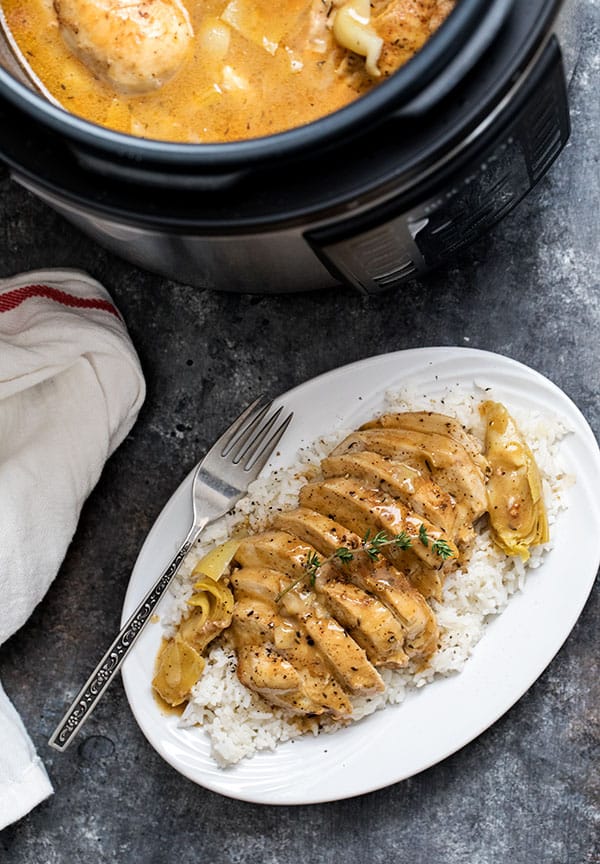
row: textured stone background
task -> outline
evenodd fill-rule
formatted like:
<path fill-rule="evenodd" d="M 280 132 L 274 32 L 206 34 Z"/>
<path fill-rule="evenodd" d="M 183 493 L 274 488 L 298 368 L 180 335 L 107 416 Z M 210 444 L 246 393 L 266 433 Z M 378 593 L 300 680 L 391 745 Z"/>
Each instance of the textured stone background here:
<path fill-rule="evenodd" d="M 79 528 L 57 580 L 26 626 L 0 650 L 0 677 L 29 729 L 55 785 L 56 794 L 0 835 L 0 861 L 15 864 L 51 864 L 55 862 L 243 862 L 261 864 L 355 861 L 463 864 L 592 864 L 599 861 L 598 684 L 597 645 L 599 602 L 595 591 L 564 647 L 528 693 L 488 731 L 444 762 L 398 785 L 354 799 L 309 807 L 263 807 L 230 800 L 198 787 L 175 772 L 147 745 L 130 712 L 120 681 L 113 685 L 70 750 L 60 755 L 47 748 L 47 739 L 77 687 L 83 682 L 118 626 L 127 579 L 143 541 L 168 496 L 228 420 L 259 391 L 276 394 L 319 373 L 372 354 L 423 345 L 466 345 L 496 351 L 527 363 L 557 382 L 584 412 L 596 434 L 600 431 L 598 333 L 600 329 L 600 242 L 598 140 L 599 7 L 597 0 L 579 5 L 584 24 L 580 58 L 571 87 L 573 133 L 567 149 L 539 186 L 490 236 L 470 249 L 452 268 L 378 298 L 366 299 L 342 290 L 282 297 L 241 296 L 203 292 L 141 272 L 109 255 L 7 179 L 0 181 L 0 276 L 39 266 L 76 266 L 87 270 L 107 285 L 125 317 L 147 376 L 148 395 L 136 427 L 109 463 L 83 511 Z"/>

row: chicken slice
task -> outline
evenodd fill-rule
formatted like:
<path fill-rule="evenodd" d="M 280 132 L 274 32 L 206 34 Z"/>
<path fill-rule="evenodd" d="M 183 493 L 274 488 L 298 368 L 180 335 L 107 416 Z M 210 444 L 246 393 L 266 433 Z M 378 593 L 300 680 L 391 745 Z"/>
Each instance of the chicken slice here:
<path fill-rule="evenodd" d="M 372 26 L 384 42 L 378 64 L 380 71 L 386 75 L 390 75 L 411 58 L 423 46 L 430 36 L 429 20 L 436 8 L 436 0 L 390 0 L 384 3 L 375 3 L 375 13 L 372 17 Z"/>
<path fill-rule="evenodd" d="M 405 633 L 402 624 L 380 600 L 352 583 L 334 578 L 328 578 L 321 573 L 317 578 L 315 589 L 324 604 L 350 635 L 364 650 L 370 662 L 375 666 L 394 668 L 404 668 L 410 660 L 404 649 Z"/>
<path fill-rule="evenodd" d="M 301 586 L 290 587 L 293 581 L 280 573 L 265 568 L 243 567 L 232 574 L 231 581 L 237 596 L 252 597 L 272 604 L 275 613 L 283 613 L 288 619 L 298 621 L 298 633 L 302 632 L 307 640 L 315 645 L 346 692 L 359 695 L 367 695 L 384 690 L 384 685 L 379 675 L 369 661 L 365 652 L 319 602 L 315 593 Z M 276 599 L 281 593 L 284 587 L 289 589 L 276 604 Z"/>
<path fill-rule="evenodd" d="M 299 507 L 293 510 L 280 512 L 273 518 L 274 525 L 283 531 L 295 536 L 302 542 L 314 547 L 321 555 L 328 557 L 342 546 L 351 549 L 359 549 L 361 545 L 361 538 L 355 533 L 335 520 L 312 509 L 305 507 Z"/>
<path fill-rule="evenodd" d="M 366 652 L 368 658 L 375 666 L 404 667 L 409 658 L 403 648 L 405 637 L 403 626 L 388 608 L 379 600 L 345 579 L 340 581 L 340 572 L 330 570 L 326 579 L 321 571 L 316 579 L 315 589 L 322 603 Z M 294 510 L 280 513 L 274 519 L 276 526 L 296 536 L 313 547 L 324 557 L 330 556 L 341 546 L 351 549 L 360 549 L 361 542 L 358 536 L 333 520 L 315 511 L 300 507 Z M 333 572 L 336 578 L 330 578 Z"/>
<path fill-rule="evenodd" d="M 437 526 L 446 534 L 453 536 L 456 518 L 456 507 L 452 496 L 437 485 L 430 477 L 404 463 L 392 461 L 376 453 L 361 451 L 331 456 L 322 460 L 321 469 L 325 477 L 348 476 L 356 478 L 367 486 L 378 488 L 399 500 L 418 514 Z"/>
<path fill-rule="evenodd" d="M 435 482 L 449 493 L 461 505 L 468 519 L 474 521 L 486 512 L 487 500 L 484 474 L 462 445 L 445 435 L 390 428 L 372 428 L 352 433 L 331 452 L 335 456 L 349 452 L 371 451 L 398 462 L 404 462 L 419 469 L 424 473 L 428 471 Z"/>
<path fill-rule="evenodd" d="M 312 639 L 299 622 L 277 612 L 274 603 L 266 602 L 255 597 L 243 597 L 236 601 L 233 618 L 233 636 L 238 655 L 238 675 L 242 683 L 270 699 L 301 714 L 329 714 L 336 718 L 350 717 L 352 712 L 351 703 Z M 295 687 L 287 689 L 285 673 L 294 670 Z M 283 663 L 273 662 L 273 654 L 282 659 Z M 290 663 L 292 670 L 288 669 L 285 663 Z"/>
<path fill-rule="evenodd" d="M 280 571 L 264 567 L 244 566 L 233 570 L 230 576 L 230 584 L 234 591 L 234 595 L 236 599 L 242 596 L 251 596 L 268 602 L 277 597 L 292 584 L 292 580 Z"/>
<path fill-rule="evenodd" d="M 385 686 L 381 678 L 369 660 L 365 651 L 333 616 L 324 613 L 323 607 L 315 603 L 313 607 L 313 612 L 303 617 L 302 621 L 309 637 L 325 658 L 331 670 L 345 691 L 354 695 L 371 695 L 384 690 Z"/>
<path fill-rule="evenodd" d="M 487 461 L 482 451 L 482 443 L 467 431 L 455 418 L 435 412 L 423 411 L 407 412 L 390 413 L 381 415 L 377 418 L 364 424 L 359 428 L 362 430 L 374 428 L 395 428 L 418 432 L 431 433 L 448 436 L 462 446 L 484 473 L 487 468 Z"/>
<path fill-rule="evenodd" d="M 313 547 L 286 532 L 274 530 L 268 530 L 256 535 L 247 537 L 242 540 L 234 556 L 234 561 L 244 567 L 262 567 L 281 572 L 293 579 L 303 578 L 306 574 L 306 564 L 310 555 L 315 552 Z"/>
<path fill-rule="evenodd" d="M 361 536 L 373 536 L 383 530 L 389 538 L 404 536 L 410 541 L 410 548 L 401 548 L 393 544 L 382 546 L 380 551 L 398 568 L 406 571 L 413 585 L 426 597 L 440 597 L 442 584 L 441 571 L 456 565 L 459 553 L 452 540 L 437 527 L 402 504 L 379 490 L 365 487 L 352 478 L 342 477 L 333 477 L 320 482 L 306 484 L 300 491 L 299 499 L 302 506 L 309 507 L 325 515 L 334 514 L 339 521 Z M 451 557 L 446 566 L 443 557 L 436 552 L 434 545 L 436 541 L 445 543 Z"/>
<path fill-rule="evenodd" d="M 438 630 L 436 620 L 432 610 L 420 592 L 413 587 L 402 573 L 397 570 L 384 558 L 373 562 L 366 553 L 360 552 L 356 554 L 351 568 L 344 568 L 344 575 L 355 585 L 379 599 L 400 621 L 403 625 L 405 637 L 403 648 L 411 659 L 426 663 L 437 648 Z M 321 571 L 324 579 L 331 578 L 327 568 L 333 568 L 339 572 L 344 565 L 326 564 Z"/>
<path fill-rule="evenodd" d="M 236 645 L 237 665 L 237 674 L 240 681 L 247 688 L 257 693 L 272 704 L 289 709 L 295 713 L 304 714 L 323 713 L 318 705 L 312 702 L 302 690 L 300 676 L 291 663 L 265 645 Z"/>
<path fill-rule="evenodd" d="M 380 71 L 386 75 L 390 75 L 417 53 L 454 8 L 455 0 L 372 0 L 373 13 L 371 17 L 372 26 L 384 42 L 378 64 Z"/>
<path fill-rule="evenodd" d="M 63 38 L 67 45 L 93 73 L 117 90 L 126 93 L 143 93 L 155 90 L 172 78 L 182 65 L 191 47 L 194 34 L 187 10 L 179 0 L 77 0 L 54 0 L 54 6 Z"/>
<path fill-rule="evenodd" d="M 320 572 L 316 580 L 315 589 L 329 610 L 351 634 L 356 641 L 366 650 L 368 658 L 376 665 L 405 666 L 408 658 L 402 647 L 406 636 L 402 624 L 382 602 L 347 580 L 350 578 L 348 568 L 333 570 L 329 567 L 327 579 Z M 300 507 L 294 510 L 280 513 L 275 518 L 275 524 L 283 530 L 295 535 L 301 540 L 311 545 L 321 556 L 328 557 L 342 546 L 352 550 L 360 549 L 361 541 L 359 536 L 331 518 L 308 508 Z"/>

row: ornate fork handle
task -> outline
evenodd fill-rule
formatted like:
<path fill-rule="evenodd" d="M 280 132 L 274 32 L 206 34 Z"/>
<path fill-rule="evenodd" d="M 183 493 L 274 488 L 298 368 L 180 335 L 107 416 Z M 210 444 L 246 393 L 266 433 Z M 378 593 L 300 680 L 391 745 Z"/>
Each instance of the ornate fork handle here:
<path fill-rule="evenodd" d="M 183 543 L 172 560 L 132 614 L 115 638 L 90 676 L 74 700 L 49 741 L 53 748 L 62 751 L 69 745 L 71 739 L 91 713 L 96 704 L 114 677 L 149 619 L 162 596 L 172 581 L 189 551 L 208 521 L 206 519 L 194 524 Z"/>

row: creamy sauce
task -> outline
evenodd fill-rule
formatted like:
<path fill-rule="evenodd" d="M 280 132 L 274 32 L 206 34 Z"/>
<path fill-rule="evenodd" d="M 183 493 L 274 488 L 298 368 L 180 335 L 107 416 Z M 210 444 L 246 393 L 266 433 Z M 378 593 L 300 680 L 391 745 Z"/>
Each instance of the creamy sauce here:
<path fill-rule="evenodd" d="M 172 79 L 155 91 L 139 95 L 119 93 L 98 78 L 64 44 L 52 0 L 1 0 L 6 22 L 26 62 L 54 100 L 70 112 L 121 132 L 157 139 L 190 142 L 221 142 L 264 136 L 302 125 L 345 106 L 393 71 L 387 60 L 380 78 L 372 78 L 365 70 L 364 58 L 340 47 L 334 39 L 326 18 L 333 10 L 331 0 L 324 0 L 317 6 L 310 0 L 288 0 L 276 3 L 266 0 L 189 0 L 185 4 L 196 36 L 188 58 Z M 405 45 L 391 65 L 396 68 L 416 51 L 454 4 L 447 0 L 398 0 L 399 15 L 392 22 L 407 34 L 403 44 L 401 32 L 393 46 Z M 227 43 L 221 38 L 225 28 Z"/>

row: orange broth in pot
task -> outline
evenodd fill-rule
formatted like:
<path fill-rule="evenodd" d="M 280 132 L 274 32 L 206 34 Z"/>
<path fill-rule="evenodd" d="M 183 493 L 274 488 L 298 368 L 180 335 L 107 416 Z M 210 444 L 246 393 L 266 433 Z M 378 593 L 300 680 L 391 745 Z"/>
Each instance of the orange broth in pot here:
<path fill-rule="evenodd" d="M 120 132 L 160 140 L 200 143 L 233 141 L 269 135 L 300 126 L 338 110 L 372 88 L 414 54 L 453 7 L 451 0 L 381 0 L 370 5 L 380 16 L 384 48 L 394 52 L 391 62 L 384 62 L 378 78 L 366 72 L 364 58 L 336 43 L 330 23 L 340 6 L 340 0 L 287 0 L 273 4 L 272 0 L 192 0 L 184 1 L 195 36 L 186 60 L 171 80 L 149 93 L 120 93 L 98 77 L 66 46 L 52 0 L 1 0 L 5 21 L 23 61 L 48 96 L 71 113 Z"/>

